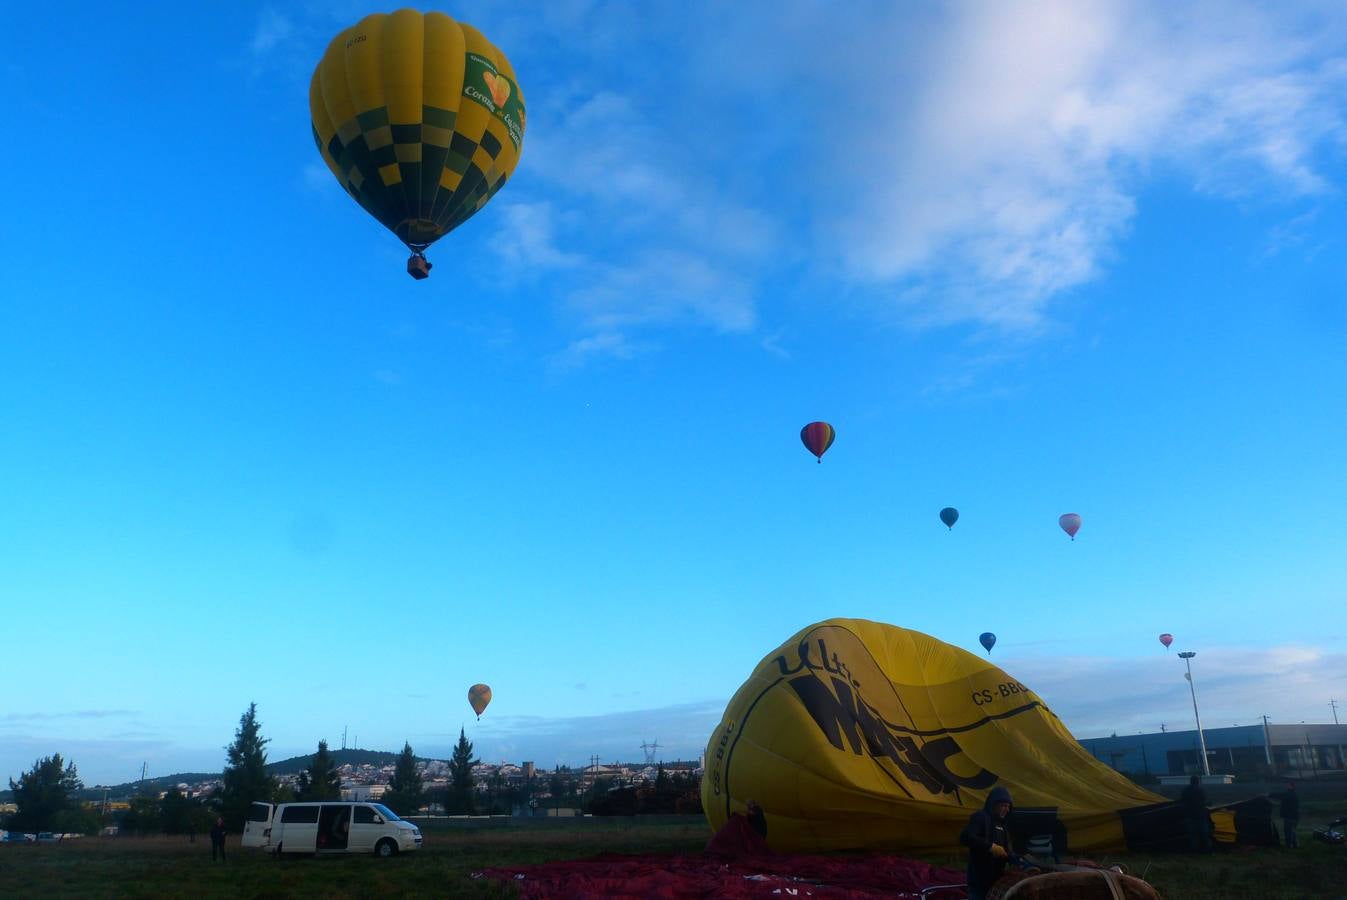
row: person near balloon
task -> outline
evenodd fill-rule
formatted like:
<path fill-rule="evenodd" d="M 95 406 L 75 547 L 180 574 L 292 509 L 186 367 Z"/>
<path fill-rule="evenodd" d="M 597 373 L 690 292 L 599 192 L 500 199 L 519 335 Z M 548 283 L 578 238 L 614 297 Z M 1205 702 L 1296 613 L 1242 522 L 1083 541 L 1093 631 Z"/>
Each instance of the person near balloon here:
<path fill-rule="evenodd" d="M 1294 782 L 1287 782 L 1286 790 L 1280 794 L 1280 814 L 1283 821 L 1284 842 L 1286 847 L 1298 850 L 1298 839 L 1296 831 L 1300 817 L 1300 799 L 1296 791 Z"/>
<path fill-rule="evenodd" d="M 766 856 L 772 853 L 766 842 L 767 824 L 763 808 L 754 799 L 746 799 L 744 813 L 736 812 L 729 814 L 725 822 L 708 843 L 704 851 L 709 856 L 727 859 L 737 859 Z"/>
<path fill-rule="evenodd" d="M 1211 824 L 1207 798 L 1199 775 L 1191 775 L 1189 784 L 1182 792 L 1179 800 L 1183 813 L 1186 831 L 1190 848 L 1193 852 L 1204 853 L 1211 851 L 1210 836 Z"/>
<path fill-rule="evenodd" d="M 982 810 L 973 813 L 960 835 L 960 843 L 969 848 L 969 859 L 966 873 L 968 900 L 984 900 L 989 890 L 1002 875 L 1014 855 L 1007 821 L 1013 808 L 1011 794 L 1005 786 L 998 786 L 990 791 Z"/>
<path fill-rule="evenodd" d="M 748 823 L 757 834 L 765 841 L 767 834 L 767 824 L 764 811 L 760 805 L 753 799 L 748 799 L 746 802 L 746 811 L 745 816 Z"/>

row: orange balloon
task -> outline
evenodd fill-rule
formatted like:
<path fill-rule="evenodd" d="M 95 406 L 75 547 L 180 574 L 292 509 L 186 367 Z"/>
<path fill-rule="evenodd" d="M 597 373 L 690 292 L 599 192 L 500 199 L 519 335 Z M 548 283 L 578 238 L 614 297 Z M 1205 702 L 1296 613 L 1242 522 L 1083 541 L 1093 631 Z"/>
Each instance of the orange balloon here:
<path fill-rule="evenodd" d="M 471 706 L 477 715 L 478 719 L 489 703 L 491 702 L 492 696 L 491 688 L 487 685 L 482 683 L 472 685 L 468 692 L 468 700 Z"/>

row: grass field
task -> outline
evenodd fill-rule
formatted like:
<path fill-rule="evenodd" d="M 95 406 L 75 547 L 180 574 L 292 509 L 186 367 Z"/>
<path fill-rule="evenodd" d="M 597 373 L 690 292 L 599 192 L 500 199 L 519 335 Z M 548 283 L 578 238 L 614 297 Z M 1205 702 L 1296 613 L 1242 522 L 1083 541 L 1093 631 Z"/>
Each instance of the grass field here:
<path fill-rule="evenodd" d="M 152 897 L 361 898 L 377 896 L 420 897 L 512 897 L 514 888 L 473 878 L 472 873 L 483 868 L 587 857 L 602 852 L 678 854 L 698 854 L 710 835 L 704 820 L 691 818 L 686 822 L 586 821 L 563 827 L 516 826 L 469 829 L 428 827 L 423 850 L 384 861 L 372 857 L 309 859 L 280 862 L 258 851 L 244 851 L 231 839 L 227 863 L 211 862 L 209 842 L 200 838 L 194 845 L 181 838 L 86 838 L 57 845 L 0 845 L 0 897 Z M 1135 874 L 1143 874 L 1170 900 L 1178 898 L 1347 898 L 1347 847 L 1310 843 L 1306 827 L 1302 850 L 1264 849 L 1225 852 L 1199 858 L 1182 855 L 1116 855 L 1099 861 L 1120 862 Z M 962 868 L 962 859 L 930 860 Z"/>

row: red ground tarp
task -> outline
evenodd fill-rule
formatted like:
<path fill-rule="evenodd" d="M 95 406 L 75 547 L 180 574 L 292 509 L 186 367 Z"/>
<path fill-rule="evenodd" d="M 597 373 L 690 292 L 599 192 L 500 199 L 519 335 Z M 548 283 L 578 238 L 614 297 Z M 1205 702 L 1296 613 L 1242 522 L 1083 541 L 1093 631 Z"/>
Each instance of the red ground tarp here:
<path fill-rule="evenodd" d="M 511 882 L 518 887 L 520 898 L 573 898 L 579 900 L 689 900 L 693 898 L 868 898 L 918 897 L 922 889 L 937 885 L 962 884 L 964 872 L 892 856 L 824 856 L 778 855 L 726 858 L 709 855 L 681 856 L 603 854 L 590 859 L 483 870 L 481 877 Z M 966 896 L 961 889 L 930 894 L 931 900 L 952 900 Z"/>

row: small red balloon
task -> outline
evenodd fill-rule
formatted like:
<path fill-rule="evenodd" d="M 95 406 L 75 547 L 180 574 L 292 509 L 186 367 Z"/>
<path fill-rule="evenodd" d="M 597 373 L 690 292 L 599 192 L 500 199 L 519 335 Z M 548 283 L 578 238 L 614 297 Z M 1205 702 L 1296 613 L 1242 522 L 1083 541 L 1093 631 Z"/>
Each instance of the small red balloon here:
<path fill-rule="evenodd" d="M 1173 636 L 1169 633 L 1164 633 L 1159 636 L 1159 641 L 1168 649 L 1173 641 Z"/>
<path fill-rule="evenodd" d="M 804 426 L 800 433 L 801 440 L 807 449 L 821 461 L 822 456 L 832 444 L 835 438 L 835 430 L 828 422 L 817 421 Z"/>
<path fill-rule="evenodd" d="M 1076 513 L 1067 513 L 1059 516 L 1059 525 L 1063 531 L 1067 533 L 1072 541 L 1082 525 L 1082 520 L 1080 515 Z"/>

